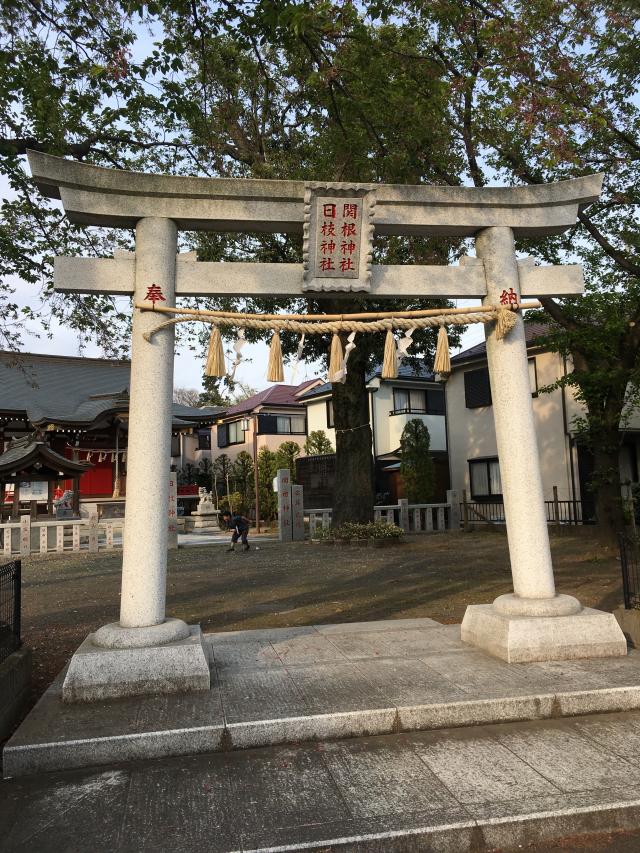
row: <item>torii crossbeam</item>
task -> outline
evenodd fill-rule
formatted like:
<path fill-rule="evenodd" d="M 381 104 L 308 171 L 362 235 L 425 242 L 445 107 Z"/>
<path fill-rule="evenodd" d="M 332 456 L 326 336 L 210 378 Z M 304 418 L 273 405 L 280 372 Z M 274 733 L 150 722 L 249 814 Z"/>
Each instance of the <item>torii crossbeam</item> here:
<path fill-rule="evenodd" d="M 524 296 L 573 296 L 583 291 L 582 270 L 579 266 L 536 267 L 531 259 L 517 260 L 513 238 L 558 234 L 575 225 L 579 208 L 598 200 L 603 176 L 593 175 L 549 185 L 501 188 L 306 183 L 297 181 L 192 178 L 133 173 L 91 166 L 29 151 L 29 165 L 42 193 L 60 199 L 72 223 L 136 229 L 136 254 L 119 253 L 112 259 L 57 258 L 54 284 L 59 291 L 129 294 L 140 304 L 153 284 L 161 290 L 166 307 L 174 306 L 177 295 L 291 296 L 358 293 L 372 297 L 480 297 L 485 305 L 497 305 L 508 291 L 519 303 Z M 127 489 L 120 621 L 91 635 L 72 660 L 62 693 L 67 702 L 156 691 L 171 692 L 209 687 L 208 669 L 196 630 L 165 616 L 168 481 L 173 370 L 174 326 L 162 330 L 148 344 L 143 337 L 155 324 L 153 312 L 134 309 Z M 488 329 L 487 350 L 514 591 L 489 605 L 469 606 L 462 625 L 462 639 L 509 661 L 558 659 L 626 654 L 626 642 L 612 615 L 580 607 L 578 600 L 555 591 L 531 398 L 523 320 L 519 314 L 514 330 L 501 341 Z M 192 253 L 177 255 L 177 233 L 180 229 L 228 232 L 302 233 L 304 248 L 303 264 L 200 263 Z M 371 238 L 375 235 L 437 235 L 475 238 L 476 257 L 464 259 L 458 267 L 372 265 Z M 127 649 L 126 662 L 117 652 Z"/>

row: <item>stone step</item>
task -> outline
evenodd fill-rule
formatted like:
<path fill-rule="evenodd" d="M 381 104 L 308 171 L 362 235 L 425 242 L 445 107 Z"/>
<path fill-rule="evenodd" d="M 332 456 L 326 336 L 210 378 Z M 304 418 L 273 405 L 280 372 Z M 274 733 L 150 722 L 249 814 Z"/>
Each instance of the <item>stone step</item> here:
<path fill-rule="evenodd" d="M 513 849 L 588 833 L 636 829 L 640 824 L 640 713 L 627 713 L 568 720 L 541 721 L 265 748 L 232 753 L 174 758 L 115 767 L 50 774 L 0 783 L 1 851 L 11 851 L 111 850 L 127 853 L 176 849 L 212 853 L 313 853 L 425 853 L 465 853 Z"/>
<path fill-rule="evenodd" d="M 5 747 L 3 771 L 10 776 L 149 758 L 245 749 L 282 744 L 462 727 L 640 709 L 640 654 L 634 650 L 625 658 L 520 664 L 508 664 L 462 644 L 457 625 L 442 625 L 428 618 L 222 633 L 205 635 L 212 673 L 212 688 L 199 693 L 141 697 L 67 706 L 60 701 L 62 675 L 46 693 Z"/>

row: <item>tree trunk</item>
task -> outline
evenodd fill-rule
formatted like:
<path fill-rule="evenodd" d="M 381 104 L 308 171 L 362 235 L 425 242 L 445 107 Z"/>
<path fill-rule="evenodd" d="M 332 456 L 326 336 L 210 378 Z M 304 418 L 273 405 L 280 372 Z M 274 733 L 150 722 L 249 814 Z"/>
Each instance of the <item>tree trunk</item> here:
<path fill-rule="evenodd" d="M 336 475 L 333 504 L 332 524 L 336 526 L 348 521 L 355 522 L 367 522 L 373 520 L 374 494 L 374 466 L 372 452 L 372 433 L 370 425 L 369 396 L 365 383 L 367 355 L 363 348 L 356 347 L 349 356 L 346 384 L 334 383 L 333 388 L 334 423 L 336 430 Z"/>
<path fill-rule="evenodd" d="M 612 443 L 606 442 L 604 447 L 596 449 L 594 453 L 594 492 L 598 530 L 600 537 L 606 541 L 616 541 L 618 533 L 624 530 L 625 523 L 622 499 L 619 466 L 619 451 L 615 443 L 618 438 L 617 429 L 611 437 Z"/>

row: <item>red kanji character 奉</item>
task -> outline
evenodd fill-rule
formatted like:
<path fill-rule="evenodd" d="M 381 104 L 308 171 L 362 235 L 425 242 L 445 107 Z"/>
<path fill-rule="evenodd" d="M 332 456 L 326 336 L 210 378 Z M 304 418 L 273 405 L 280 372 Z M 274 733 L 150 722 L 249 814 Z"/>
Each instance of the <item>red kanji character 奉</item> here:
<path fill-rule="evenodd" d="M 328 222 L 324 221 L 321 227 L 321 232 L 323 236 L 335 236 L 335 222 Z"/>
<path fill-rule="evenodd" d="M 346 242 L 348 241 L 342 241 L 341 248 L 342 254 L 346 255 L 347 254 L 352 255 L 356 248 L 356 244 L 352 241 Z"/>
<path fill-rule="evenodd" d="M 326 258 L 321 258 L 321 271 L 328 271 L 336 269 L 333 263 L 333 259 L 330 257 Z"/>
<path fill-rule="evenodd" d="M 336 250 L 336 246 L 335 241 L 331 240 L 329 241 L 323 241 L 321 245 L 321 249 L 324 254 L 331 254 Z"/>
<path fill-rule="evenodd" d="M 343 218 L 349 218 L 356 219 L 357 215 L 358 205 L 356 204 L 343 204 Z"/>
<path fill-rule="evenodd" d="M 343 272 L 355 269 L 352 258 L 348 257 L 350 258 L 345 258 L 341 259 L 340 264 L 340 270 Z"/>
<path fill-rule="evenodd" d="M 159 286 L 155 284 L 148 287 L 146 296 L 145 297 L 145 301 L 150 301 L 155 304 L 155 302 L 160 301 L 166 301 Z"/>
<path fill-rule="evenodd" d="M 336 204 L 323 204 L 323 216 L 329 218 L 334 218 L 336 215 Z"/>
<path fill-rule="evenodd" d="M 342 234 L 343 237 L 347 237 L 356 236 L 356 227 L 355 223 L 348 223 L 344 222 L 341 228 Z"/>

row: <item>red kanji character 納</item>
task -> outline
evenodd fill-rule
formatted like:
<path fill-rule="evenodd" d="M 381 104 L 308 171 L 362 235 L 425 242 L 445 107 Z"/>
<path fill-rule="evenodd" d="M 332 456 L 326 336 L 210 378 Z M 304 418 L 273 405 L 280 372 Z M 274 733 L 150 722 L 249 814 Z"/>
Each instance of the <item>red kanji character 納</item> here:
<path fill-rule="evenodd" d="M 334 265 L 331 257 L 326 258 L 321 258 L 321 271 L 327 271 L 336 269 Z"/>
<path fill-rule="evenodd" d="M 332 240 L 327 241 L 323 241 L 321 245 L 321 249 L 324 254 L 330 254 L 334 252 L 336 248 L 336 243 Z"/>
<path fill-rule="evenodd" d="M 336 204 L 323 204 L 323 216 L 329 218 L 334 218 L 336 215 Z"/>
<path fill-rule="evenodd" d="M 345 258 L 341 259 L 340 264 L 340 271 L 344 272 L 355 269 L 352 258 L 348 257 L 350 258 Z"/>
<path fill-rule="evenodd" d="M 503 305 L 517 304 L 518 300 L 517 294 L 512 287 L 508 290 L 510 291 L 503 290 L 500 299 L 500 303 Z"/>
<path fill-rule="evenodd" d="M 147 293 L 145 297 L 145 301 L 150 301 L 155 304 L 155 302 L 160 301 L 166 301 L 159 286 L 155 284 L 153 284 L 147 288 Z"/>
<path fill-rule="evenodd" d="M 342 241 L 341 248 L 342 254 L 346 255 L 347 254 L 352 255 L 356 248 L 356 244 L 352 241 L 346 242 L 348 241 Z"/>
<path fill-rule="evenodd" d="M 321 227 L 321 232 L 323 236 L 335 236 L 335 222 L 328 222 L 324 221 Z"/>
<path fill-rule="evenodd" d="M 358 205 L 349 203 L 343 205 L 343 214 L 344 218 L 349 218 L 356 219 L 357 215 Z"/>
<path fill-rule="evenodd" d="M 348 223 L 344 222 L 341 229 L 343 237 L 347 237 L 356 236 L 356 227 L 355 223 Z"/>

